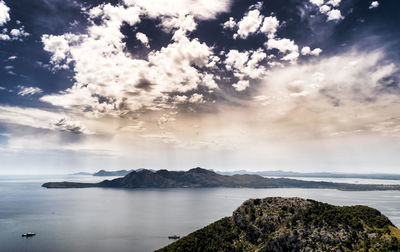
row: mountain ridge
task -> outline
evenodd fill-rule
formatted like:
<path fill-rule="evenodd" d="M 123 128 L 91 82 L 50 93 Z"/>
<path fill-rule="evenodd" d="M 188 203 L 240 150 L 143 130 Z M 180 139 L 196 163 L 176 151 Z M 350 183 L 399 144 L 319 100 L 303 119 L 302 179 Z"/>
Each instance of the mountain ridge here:
<path fill-rule="evenodd" d="M 166 170 L 152 171 L 146 169 L 139 171 L 133 171 L 123 177 L 118 178 L 111 180 L 107 180 L 97 183 L 54 182 L 45 183 L 41 186 L 48 188 L 79 188 L 94 187 L 117 188 L 183 188 L 188 187 L 192 188 L 207 187 L 221 187 L 238 188 L 242 187 L 253 188 L 311 188 L 349 190 L 400 190 L 400 185 L 380 185 L 358 184 L 335 183 L 329 182 L 304 181 L 300 180 L 281 178 L 265 178 L 261 176 L 245 174 L 228 176 L 219 174 L 212 171 L 198 167 L 185 171 L 170 171 Z"/>

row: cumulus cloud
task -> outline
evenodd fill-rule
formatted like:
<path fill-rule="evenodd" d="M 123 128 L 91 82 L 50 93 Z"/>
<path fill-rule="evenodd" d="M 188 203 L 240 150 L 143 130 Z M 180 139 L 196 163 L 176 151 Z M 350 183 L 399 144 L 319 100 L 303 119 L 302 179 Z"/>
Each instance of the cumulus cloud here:
<path fill-rule="evenodd" d="M 149 45 L 149 41 L 148 37 L 143 33 L 139 32 L 136 35 L 136 39 L 140 41 L 143 45 L 149 48 L 150 47 Z"/>
<path fill-rule="evenodd" d="M 1 34 L 0 35 L 0 40 L 6 41 L 11 40 L 11 37 L 7 34 L 3 34 L 5 33 Z"/>
<path fill-rule="evenodd" d="M 331 11 L 331 7 L 327 5 L 322 5 L 319 10 L 320 10 L 321 13 L 326 14 L 330 11 Z"/>
<path fill-rule="evenodd" d="M 335 7 L 339 6 L 342 0 L 330 0 L 326 3 L 333 6 L 334 7 Z"/>
<path fill-rule="evenodd" d="M 262 2 L 258 2 L 258 3 L 249 7 L 249 12 L 245 13 L 243 17 L 240 21 L 236 23 L 236 22 L 232 17 L 222 25 L 225 29 L 229 29 L 231 30 L 237 28 L 237 33 L 234 34 L 234 38 L 240 38 L 245 39 L 249 36 L 260 32 L 264 33 L 270 38 L 274 37 L 280 24 L 279 20 L 274 16 L 264 17 L 260 11 L 262 7 Z"/>
<path fill-rule="evenodd" d="M 70 62 L 69 57 L 71 57 L 70 52 L 69 42 L 73 42 L 78 41 L 79 37 L 72 34 L 66 34 L 62 36 L 57 36 L 44 34 L 42 37 L 42 42 L 44 45 L 44 50 L 52 53 L 50 60 L 50 64 L 51 63 L 55 69 L 64 69 L 68 68 L 68 63 Z"/>
<path fill-rule="evenodd" d="M 299 55 L 299 51 L 298 47 L 293 40 L 287 39 L 286 38 L 282 39 L 272 39 L 274 38 L 270 39 L 266 42 L 266 47 L 269 49 L 276 49 L 280 52 L 284 54 L 284 55 L 281 59 L 285 61 L 289 61 L 293 62 L 296 61 Z"/>
<path fill-rule="evenodd" d="M 265 17 L 261 28 L 260 27 L 260 31 L 267 34 L 269 38 L 274 38 L 276 33 L 279 26 L 279 21 L 276 17 L 272 16 L 268 17 Z"/>
<path fill-rule="evenodd" d="M 40 100 L 59 106 L 83 112 L 97 117 L 107 114 L 119 116 L 128 114 L 141 109 L 148 110 L 155 110 L 173 108 L 171 101 L 176 93 L 183 95 L 202 86 L 211 90 L 219 88 L 212 73 L 213 69 L 219 60 L 219 56 L 213 55 L 212 48 L 196 39 L 190 39 L 187 33 L 196 28 L 194 17 L 201 18 L 212 18 L 221 11 L 216 10 L 209 14 L 199 9 L 182 9 L 179 1 L 169 4 L 172 9 L 160 8 L 151 5 L 146 1 L 126 1 L 127 6 L 120 5 L 114 6 L 110 4 L 101 5 L 88 10 L 90 24 L 86 34 L 43 35 L 42 40 L 45 50 L 52 54 L 50 60 L 55 70 L 65 68 L 73 68 L 75 83 L 72 87 L 58 94 L 43 96 Z M 125 22 L 132 26 L 140 22 L 140 15 L 147 15 L 151 17 L 157 14 L 164 14 L 160 17 L 163 29 L 170 29 L 173 36 L 171 42 L 159 50 L 153 50 L 147 55 L 147 59 L 136 59 L 125 50 L 126 46 L 120 28 Z M 137 33 L 137 39 L 148 46 L 148 38 L 142 33 Z M 222 1 L 216 6 L 227 6 Z M 210 6 L 202 5 L 207 11 Z"/>
<path fill-rule="evenodd" d="M 327 21 L 338 21 L 344 18 L 341 13 L 341 11 L 336 8 L 340 6 L 341 0 L 331 0 L 326 2 L 326 4 L 324 0 L 310 0 L 311 3 L 317 7 L 319 12 L 327 16 Z"/>
<path fill-rule="evenodd" d="M 23 96 L 30 96 L 44 92 L 43 91 L 43 90 L 37 87 L 32 87 L 18 86 L 19 90 L 18 95 Z"/>
<path fill-rule="evenodd" d="M 324 0 L 311 0 L 309 1 L 315 5 L 320 6 L 324 4 Z"/>
<path fill-rule="evenodd" d="M 306 46 L 301 49 L 301 54 L 304 55 L 309 55 L 318 56 L 322 51 L 322 49 L 318 48 L 316 48 L 312 50 L 311 49 L 310 47 Z"/>
<path fill-rule="evenodd" d="M 215 18 L 219 14 L 225 12 L 229 10 L 231 4 L 231 0 L 223 0 L 219 1 L 203 0 L 192 1 L 182 0 L 176 0 L 172 1 L 166 0 L 124 0 L 124 3 L 129 6 L 137 6 L 144 10 L 145 14 L 153 18 L 157 18 L 161 16 L 173 16 L 177 17 L 181 16 L 190 15 L 202 20 L 211 19 Z"/>
<path fill-rule="evenodd" d="M 229 30 L 229 29 L 231 30 L 235 28 L 237 24 L 232 16 L 231 18 L 230 16 L 229 20 L 224 23 L 223 24 L 223 28 Z"/>
<path fill-rule="evenodd" d="M 330 11 L 326 14 L 328 15 L 327 21 L 335 21 L 343 19 L 343 15 L 342 17 L 340 10 L 334 9 Z"/>
<path fill-rule="evenodd" d="M 235 77 L 242 79 L 245 77 L 248 77 L 254 79 L 262 78 L 266 74 L 266 70 L 265 66 L 260 63 L 264 61 L 263 60 L 267 58 L 267 54 L 263 51 L 264 50 L 260 48 L 254 51 L 253 50 L 240 52 L 240 51 L 234 49 L 229 51 L 226 55 L 225 66 L 228 70 L 233 71 Z"/>
<path fill-rule="evenodd" d="M 202 94 L 198 94 L 197 93 L 193 94 L 189 99 L 189 102 L 192 103 L 196 103 L 198 104 L 203 103 L 205 102 L 203 98 L 203 95 Z"/>
<path fill-rule="evenodd" d="M 30 34 L 24 30 L 24 27 L 21 27 L 17 29 L 15 28 L 10 31 L 11 39 L 14 40 L 18 40 L 23 41 L 23 38 L 29 36 Z"/>
<path fill-rule="evenodd" d="M 369 9 L 373 9 L 378 7 L 379 6 L 379 2 L 377 1 L 373 1 L 372 3 L 371 1 L 371 5 L 370 3 Z"/>
<path fill-rule="evenodd" d="M 237 33 L 239 37 L 245 39 L 251 34 L 252 34 L 256 33 L 259 29 L 259 28 L 262 23 L 263 19 L 263 15 L 261 15 L 259 10 L 258 9 L 254 9 L 245 14 L 245 16 L 237 23 L 238 29 Z"/>
<path fill-rule="evenodd" d="M 10 17 L 9 13 L 10 9 L 3 0 L 1 1 L 0 2 L 0 26 L 3 26 L 5 24 L 9 21 L 10 21 Z"/>
<path fill-rule="evenodd" d="M 15 40 L 23 41 L 23 38 L 29 36 L 30 34 L 24 30 L 24 27 L 18 19 L 16 22 L 19 27 L 16 28 L 12 28 L 10 32 L 7 28 L 3 28 L 0 34 L 0 40 L 6 41 L 10 41 Z M 10 12 L 10 9 L 3 0 L 1 0 L 0 3 L 0 27 L 3 26 L 11 20 L 9 12 Z"/>
<path fill-rule="evenodd" d="M 247 89 L 250 85 L 250 84 L 248 80 L 241 80 L 236 83 L 232 85 L 236 91 L 241 92 Z"/>

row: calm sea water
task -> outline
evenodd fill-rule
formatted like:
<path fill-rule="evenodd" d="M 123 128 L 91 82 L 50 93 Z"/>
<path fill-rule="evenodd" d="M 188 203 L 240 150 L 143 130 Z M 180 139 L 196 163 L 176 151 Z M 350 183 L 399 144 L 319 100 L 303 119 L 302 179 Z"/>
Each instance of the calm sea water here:
<path fill-rule="evenodd" d="M 75 177 L 41 177 L 27 176 L 23 177 L 1 176 L 0 181 L 0 251 L 50 251 L 54 252 L 87 251 L 107 252 L 112 251 L 150 251 L 164 246 L 171 242 L 167 237 L 171 235 L 185 235 L 214 221 L 229 215 L 246 199 L 274 196 L 290 197 L 294 196 L 313 199 L 338 205 L 347 205 L 362 204 L 376 208 L 389 217 L 395 225 L 400 226 L 400 191 L 374 192 L 345 192 L 334 190 L 304 189 L 234 189 L 226 188 L 204 189 L 168 189 L 164 190 L 148 189 L 133 190 L 92 188 L 82 189 L 45 189 L 40 186 L 43 182 L 64 180 L 83 181 L 97 181 L 103 179 L 89 176 Z M 22 239 L 21 234 L 30 231 L 37 233 L 35 237 Z"/>

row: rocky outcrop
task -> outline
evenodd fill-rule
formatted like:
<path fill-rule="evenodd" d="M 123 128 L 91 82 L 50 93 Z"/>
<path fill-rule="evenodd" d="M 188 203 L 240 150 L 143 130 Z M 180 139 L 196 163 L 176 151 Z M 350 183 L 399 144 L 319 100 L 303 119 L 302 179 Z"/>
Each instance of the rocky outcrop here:
<path fill-rule="evenodd" d="M 391 223 L 389 219 L 375 209 L 363 206 L 339 207 L 319 202 L 297 198 L 276 198 L 251 199 L 245 202 L 233 212 L 232 217 L 227 217 L 189 235 L 158 251 L 369 251 L 400 251 L 400 231 Z"/>

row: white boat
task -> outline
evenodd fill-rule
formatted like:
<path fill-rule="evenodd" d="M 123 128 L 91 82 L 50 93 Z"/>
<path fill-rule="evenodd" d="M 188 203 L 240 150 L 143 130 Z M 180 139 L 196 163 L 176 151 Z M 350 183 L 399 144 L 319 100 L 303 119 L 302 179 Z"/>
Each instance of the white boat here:
<path fill-rule="evenodd" d="M 29 233 L 22 234 L 22 237 L 31 237 L 36 235 L 36 234 L 32 232 L 27 232 Z"/>

